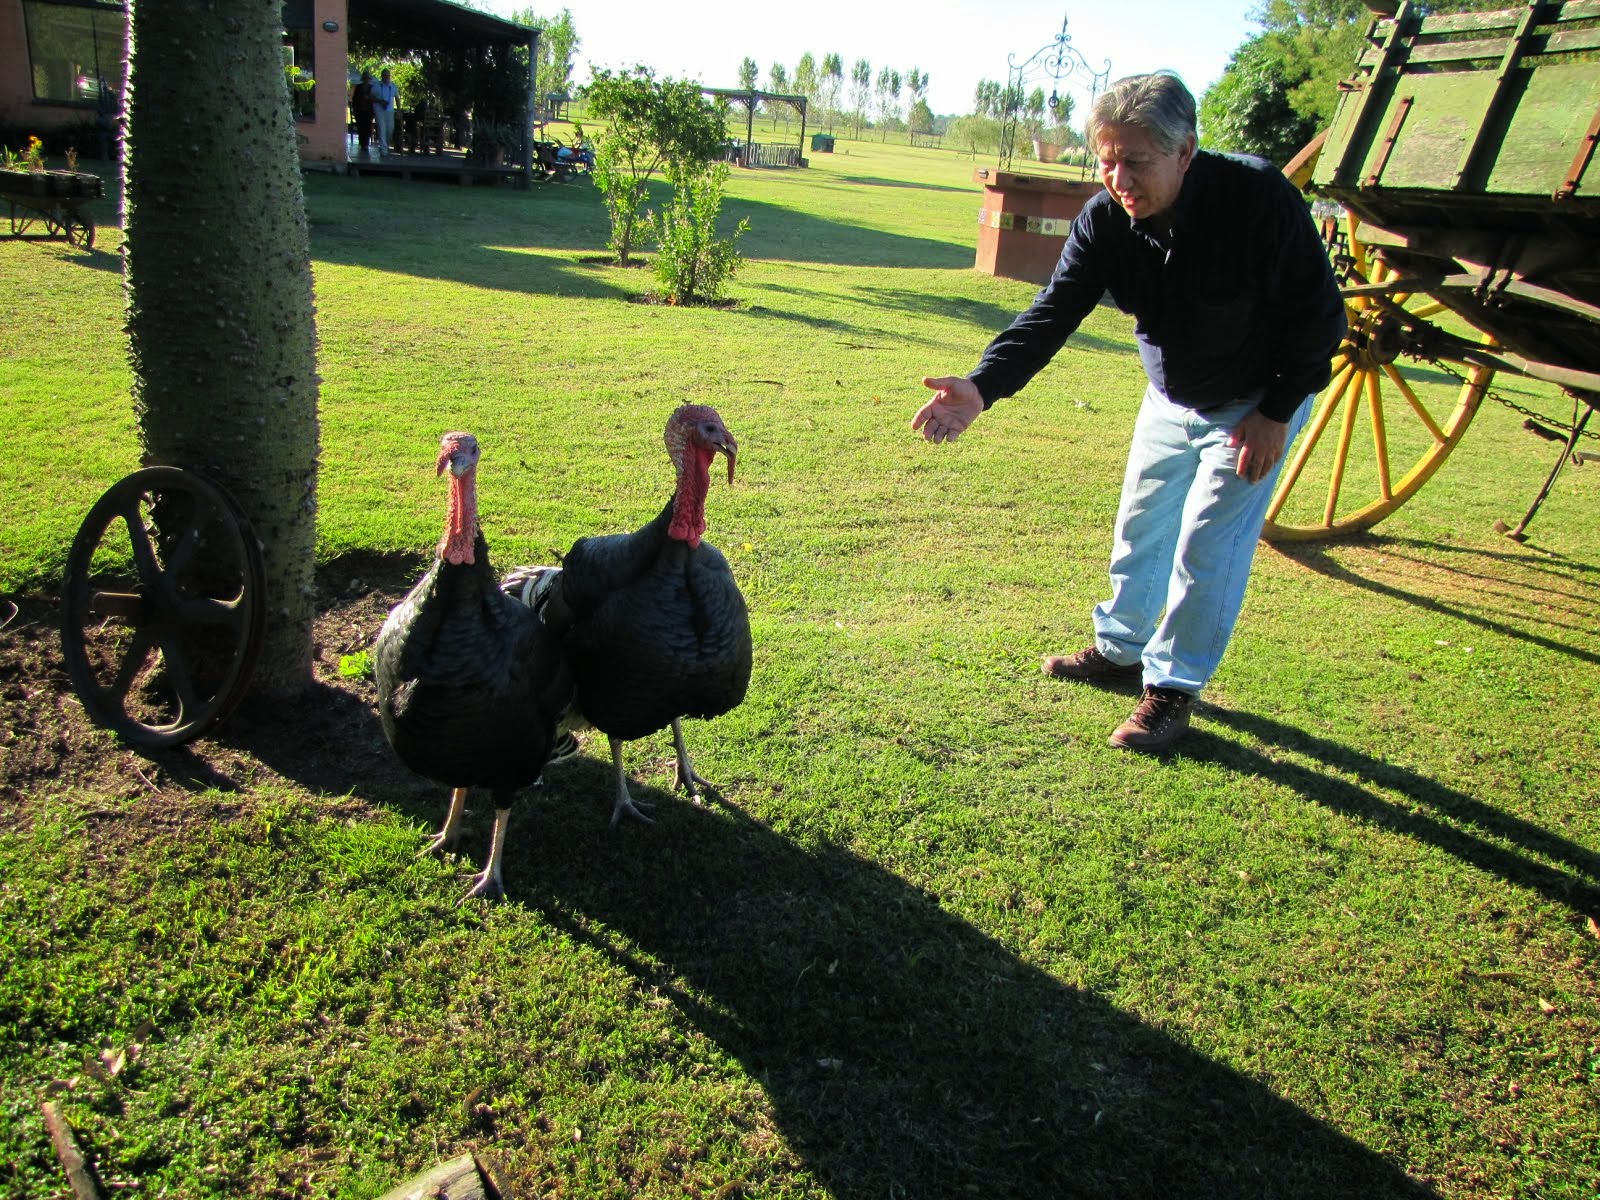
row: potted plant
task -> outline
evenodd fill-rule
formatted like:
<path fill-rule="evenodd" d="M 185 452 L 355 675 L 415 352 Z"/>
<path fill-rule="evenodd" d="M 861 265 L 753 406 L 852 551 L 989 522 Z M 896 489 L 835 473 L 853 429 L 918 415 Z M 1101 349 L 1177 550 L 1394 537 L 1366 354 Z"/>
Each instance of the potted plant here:
<path fill-rule="evenodd" d="M 98 176 L 76 171 L 76 152 L 68 151 L 68 170 L 47 170 L 44 165 L 42 141 L 36 136 L 30 136 L 26 147 L 19 151 L 0 148 L 0 190 L 16 194 L 86 198 L 94 198 L 104 195 L 104 184 Z"/>

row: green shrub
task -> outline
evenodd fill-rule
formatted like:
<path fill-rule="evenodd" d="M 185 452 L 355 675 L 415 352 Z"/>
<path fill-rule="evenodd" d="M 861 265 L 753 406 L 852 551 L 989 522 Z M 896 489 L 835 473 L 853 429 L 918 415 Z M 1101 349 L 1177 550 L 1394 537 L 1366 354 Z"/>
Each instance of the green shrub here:
<path fill-rule="evenodd" d="M 650 68 L 641 66 L 616 74 L 597 69 L 583 95 L 589 113 L 608 122 L 596 149 L 594 182 L 603 195 L 612 228 L 610 244 L 622 265 L 629 263 L 650 177 L 663 167 L 671 176 L 714 161 L 726 139 L 725 105 L 706 101 L 697 82 L 658 79 Z"/>
<path fill-rule="evenodd" d="M 653 230 L 659 249 L 653 264 L 655 273 L 673 304 L 718 301 L 743 261 L 734 244 L 749 227 L 748 219 L 742 219 L 730 238 L 717 238 L 716 227 L 729 170 L 724 161 L 709 165 L 690 163 L 673 170 L 674 195 L 666 211 L 653 219 Z"/>

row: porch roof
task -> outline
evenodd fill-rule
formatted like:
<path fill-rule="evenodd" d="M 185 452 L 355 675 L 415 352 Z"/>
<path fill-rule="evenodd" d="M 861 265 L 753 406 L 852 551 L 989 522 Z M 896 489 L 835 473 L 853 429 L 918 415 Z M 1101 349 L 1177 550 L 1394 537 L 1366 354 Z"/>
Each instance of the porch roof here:
<path fill-rule="evenodd" d="M 529 44 L 537 34 L 536 29 L 446 0 L 348 0 L 348 23 L 350 39 L 353 43 L 382 46 L 392 49 L 469 49 L 497 42 Z"/>

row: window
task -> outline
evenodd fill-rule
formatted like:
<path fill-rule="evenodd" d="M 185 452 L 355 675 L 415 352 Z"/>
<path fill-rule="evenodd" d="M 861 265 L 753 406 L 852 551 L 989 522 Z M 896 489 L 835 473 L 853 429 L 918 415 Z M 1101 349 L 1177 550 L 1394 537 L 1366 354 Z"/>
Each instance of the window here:
<path fill-rule="evenodd" d="M 39 102 L 116 109 L 123 91 L 127 18 L 122 4 L 93 0 L 23 0 L 34 99 Z"/>

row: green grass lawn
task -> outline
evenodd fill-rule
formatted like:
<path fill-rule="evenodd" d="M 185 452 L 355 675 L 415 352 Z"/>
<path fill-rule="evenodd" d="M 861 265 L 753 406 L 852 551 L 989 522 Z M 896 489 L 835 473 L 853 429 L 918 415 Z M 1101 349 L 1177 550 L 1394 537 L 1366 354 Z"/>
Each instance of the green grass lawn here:
<path fill-rule="evenodd" d="M 1104 308 L 1023 395 L 994 408 L 956 446 L 930 447 L 908 431 L 923 375 L 962 372 L 1035 290 L 972 270 L 981 195 L 962 155 L 844 139 L 804 171 L 736 172 L 724 215 L 751 223 L 728 311 L 642 305 L 652 274 L 604 267 L 605 218 L 588 182 L 512 190 L 307 176 L 323 382 L 319 552 L 330 567 L 396 551 L 423 563 L 444 519 L 433 455 L 446 428 L 479 435 L 482 518 L 497 564 L 541 561 L 579 536 L 643 524 L 671 489 L 661 427 L 680 401 L 714 404 L 741 443 L 736 484 L 713 483 L 708 518 L 750 601 L 758 658 L 746 704 L 688 736 L 726 803 L 699 810 L 672 796 L 669 737 L 630 749 L 635 792 L 657 800 L 658 824 L 610 830 L 605 747 L 590 748 L 516 812 L 506 859 L 507 902 L 456 908 L 463 866 L 412 858 L 446 801 L 441 789 L 372 787 L 373 714 L 350 712 L 350 769 L 338 787 L 277 776 L 206 781 L 207 742 L 145 768 L 198 781 L 160 813 L 143 797 L 44 787 L 0 821 L 0 1193 L 39 1199 L 64 1194 L 37 1105 L 53 1080 L 63 1109 L 116 1195 L 369 1197 L 465 1147 L 484 1151 L 517 1195 L 562 1197 L 1393 1196 L 1600 1197 L 1600 744 L 1600 571 L 1594 467 L 1566 471 L 1523 545 L 1496 536 L 1541 484 L 1553 449 L 1490 403 L 1435 480 L 1370 537 L 1260 554 L 1243 621 L 1181 752 L 1163 762 L 1105 746 L 1131 699 L 1043 679 L 1038 656 L 1079 647 L 1101 590 L 1124 453 L 1143 381 L 1127 318 Z M 0 428 L 15 457 L 0 487 L 0 592 L 52 589 L 75 527 L 103 488 L 136 466 L 113 202 L 105 201 L 97 253 L 0 235 Z M 150 1024 L 138 1061 L 107 1082 L 83 1063 Z M 1559 402 L 1508 379 L 1505 393 L 1559 415 Z M 476 867 L 489 817 L 480 809 L 462 846 Z"/>

